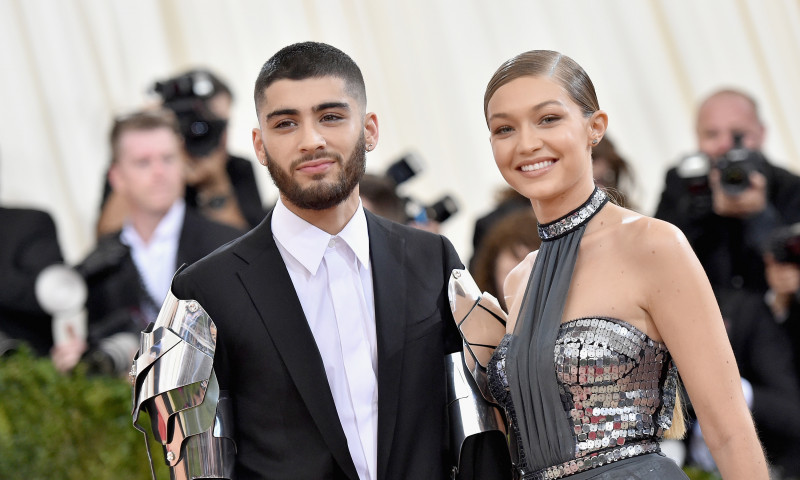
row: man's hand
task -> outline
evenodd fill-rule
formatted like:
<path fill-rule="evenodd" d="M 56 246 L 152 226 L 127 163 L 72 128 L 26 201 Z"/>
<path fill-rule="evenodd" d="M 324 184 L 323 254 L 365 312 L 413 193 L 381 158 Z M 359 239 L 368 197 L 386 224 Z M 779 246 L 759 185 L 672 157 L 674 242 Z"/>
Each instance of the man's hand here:
<path fill-rule="evenodd" d="M 712 195 L 713 209 L 716 214 L 723 217 L 746 218 L 762 212 L 767 207 L 767 198 L 766 191 L 767 183 L 765 177 L 761 174 L 757 172 L 751 172 L 749 176 L 750 186 L 739 194 L 733 195 L 726 193 L 720 182 L 720 172 L 716 169 L 712 169 L 709 173 L 709 178 Z"/>
<path fill-rule="evenodd" d="M 241 229 L 246 230 L 249 226 L 238 204 L 232 184 L 226 168 L 229 157 L 223 141 L 220 146 L 205 157 L 188 157 L 186 172 L 187 184 L 196 188 L 198 205 L 204 215 L 212 220 Z"/>
<path fill-rule="evenodd" d="M 74 368 L 81 359 L 83 354 L 87 349 L 87 342 L 75 333 L 71 326 L 67 326 L 67 330 L 68 338 L 64 341 L 57 344 L 50 350 L 51 358 L 56 369 L 60 372 L 64 373 Z"/>
<path fill-rule="evenodd" d="M 230 185 L 230 181 L 226 170 L 226 166 L 228 158 L 227 152 L 223 144 L 205 156 L 201 157 L 191 157 L 187 155 L 186 180 L 188 185 L 195 187 L 199 192 L 207 189 L 218 190 Z"/>

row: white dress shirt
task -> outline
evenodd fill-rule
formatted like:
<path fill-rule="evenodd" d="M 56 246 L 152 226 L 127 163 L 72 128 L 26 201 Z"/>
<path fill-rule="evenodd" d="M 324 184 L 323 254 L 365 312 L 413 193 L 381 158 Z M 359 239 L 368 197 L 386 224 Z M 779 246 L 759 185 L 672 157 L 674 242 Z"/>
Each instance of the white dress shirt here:
<path fill-rule="evenodd" d="M 149 322 L 155 320 L 159 306 L 169 291 L 172 279 L 176 269 L 178 247 L 186 209 L 184 199 L 176 201 L 159 223 L 148 242 L 145 242 L 130 222 L 126 222 L 123 226 L 120 237 L 121 242 L 130 247 L 132 259 L 139 273 L 146 291 L 156 305 L 145 304 L 141 306 Z"/>
<path fill-rule="evenodd" d="M 377 347 L 372 276 L 369 254 L 369 240 L 365 214 L 360 203 L 354 215 L 338 235 L 332 236 L 292 213 L 279 199 L 273 211 L 271 226 L 276 243 L 286 265 L 321 356 L 338 415 L 346 437 L 350 453 L 361 480 L 373 480 L 377 478 L 377 424 L 378 402 L 377 371 Z"/>

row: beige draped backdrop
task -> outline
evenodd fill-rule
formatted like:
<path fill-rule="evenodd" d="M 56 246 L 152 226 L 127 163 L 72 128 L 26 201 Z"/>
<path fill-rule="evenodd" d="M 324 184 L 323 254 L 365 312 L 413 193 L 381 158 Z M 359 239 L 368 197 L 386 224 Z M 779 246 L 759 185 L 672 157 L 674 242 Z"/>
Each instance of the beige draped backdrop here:
<path fill-rule="evenodd" d="M 424 162 L 424 171 L 403 186 L 403 193 L 428 203 L 450 193 L 460 203 L 461 211 L 442 226 L 465 260 L 470 256 L 474 218 L 490 210 L 502 181 L 493 163 L 482 111 L 483 87 L 503 60 L 529 49 L 557 49 L 579 61 L 595 81 L 601 105 L 610 115 L 609 133 L 634 168 L 637 184 L 633 198 L 643 213 L 653 213 L 666 169 L 694 149 L 693 122 L 696 100 L 717 87 L 728 86 L 749 90 L 760 103 L 768 131 L 766 153 L 779 164 L 800 172 L 800 33 L 800 2 L 796 0 L 321 0 L 0 0 L 0 203 L 7 206 L 30 206 L 52 212 L 67 261 L 76 262 L 92 247 L 104 172 L 109 158 L 108 131 L 112 117 L 153 100 L 147 89 L 155 82 L 192 66 L 208 66 L 229 82 L 236 96 L 228 143 L 233 152 L 254 160 L 249 132 L 256 123 L 251 88 L 261 64 L 280 47 L 307 39 L 330 43 L 349 53 L 364 70 L 370 109 L 378 114 L 381 132 L 378 148 L 368 156 L 368 171 L 379 173 L 407 151 L 415 151 Z M 259 165 L 257 173 L 264 200 L 270 204 L 277 194 L 267 174 Z"/>

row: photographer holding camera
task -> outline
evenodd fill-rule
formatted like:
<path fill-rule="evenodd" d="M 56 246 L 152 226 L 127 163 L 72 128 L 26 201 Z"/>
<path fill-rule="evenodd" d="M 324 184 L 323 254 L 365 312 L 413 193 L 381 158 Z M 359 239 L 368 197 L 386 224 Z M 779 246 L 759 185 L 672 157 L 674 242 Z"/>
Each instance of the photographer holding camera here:
<path fill-rule="evenodd" d="M 185 199 L 188 207 L 196 209 L 209 219 L 246 231 L 259 223 L 266 213 L 259 192 L 252 163 L 245 159 L 230 154 L 227 150 L 227 126 L 233 100 L 233 93 L 223 81 L 207 69 L 193 69 L 174 77 L 154 84 L 153 91 L 158 94 L 164 106 L 175 112 L 179 122 L 186 156 L 186 186 Z M 110 185 L 106 181 L 101 214 L 97 226 L 98 237 L 120 229 L 128 207 L 111 190 Z"/>
<path fill-rule="evenodd" d="M 799 462 L 791 447 L 798 441 L 793 423 L 798 415 L 799 388 L 792 362 L 796 345 L 772 319 L 765 301 L 769 276 L 778 277 L 770 271 L 770 265 L 776 265 L 774 252 L 783 243 L 772 234 L 800 220 L 800 177 L 770 163 L 761 152 L 766 132 L 754 100 L 745 93 L 727 89 L 714 92 L 700 104 L 696 122 L 698 153 L 685 157 L 678 166 L 668 171 L 665 186 L 655 216 L 681 228 L 698 256 L 712 284 L 742 378 L 743 390 L 776 477 L 800 468 Z M 692 461 L 704 465 L 697 430 L 689 441 Z"/>
<path fill-rule="evenodd" d="M 748 95 L 740 91 L 725 89 L 713 93 L 702 102 L 698 111 L 696 127 L 699 153 L 686 158 L 676 167 L 668 170 L 665 186 L 655 216 L 681 228 L 701 261 L 712 284 L 723 288 L 746 289 L 763 294 L 767 291 L 762 253 L 769 234 L 778 227 L 800 221 L 800 177 L 770 163 L 760 152 L 764 142 L 766 130 L 759 116 L 756 102 Z"/>

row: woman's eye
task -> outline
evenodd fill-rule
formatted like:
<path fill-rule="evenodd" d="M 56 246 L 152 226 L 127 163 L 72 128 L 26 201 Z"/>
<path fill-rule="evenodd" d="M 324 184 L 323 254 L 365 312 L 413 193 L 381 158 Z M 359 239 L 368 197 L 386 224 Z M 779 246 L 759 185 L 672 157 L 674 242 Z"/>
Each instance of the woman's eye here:
<path fill-rule="evenodd" d="M 560 117 L 556 115 L 547 115 L 543 117 L 542 116 L 541 123 L 545 124 L 552 123 L 558 120 Z"/>
<path fill-rule="evenodd" d="M 509 133 L 514 130 L 511 127 L 507 126 L 502 126 L 495 129 L 494 132 L 495 135 L 501 135 Z"/>

